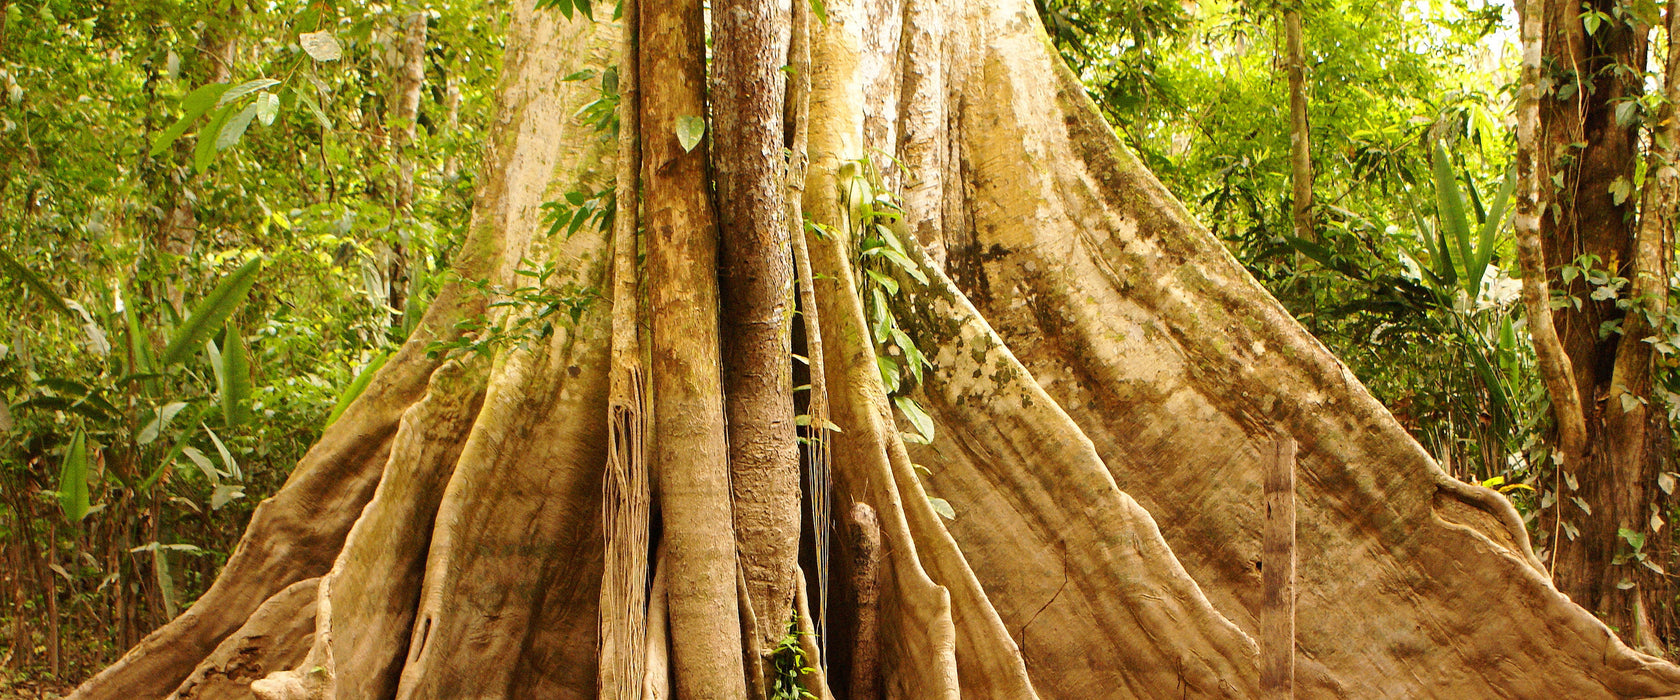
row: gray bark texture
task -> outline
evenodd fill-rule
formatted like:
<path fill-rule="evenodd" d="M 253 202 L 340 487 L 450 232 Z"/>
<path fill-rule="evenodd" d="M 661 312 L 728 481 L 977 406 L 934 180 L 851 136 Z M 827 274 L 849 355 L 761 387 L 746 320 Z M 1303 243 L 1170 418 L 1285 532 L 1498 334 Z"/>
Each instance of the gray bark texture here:
<path fill-rule="evenodd" d="M 1123 146 L 1054 52 L 1028 0 L 833 0 L 810 30 L 809 162 L 800 210 L 833 235 L 803 229 L 833 432 L 817 430 L 831 452 L 833 512 L 873 512 L 872 537 L 835 522 L 826 621 L 818 641 L 807 621 L 796 641 L 823 654 L 819 697 L 858 698 L 872 684 L 879 698 L 914 700 L 1258 696 L 1265 470 L 1279 436 L 1297 442 L 1296 697 L 1651 698 L 1680 694 L 1680 668 L 1626 648 L 1608 628 L 1552 587 L 1512 506 L 1498 493 L 1450 479 L 1330 353 L 1289 316 Z M 598 698 L 613 296 L 611 232 L 541 236 L 540 205 L 576 188 L 600 189 L 615 176 L 614 145 L 574 117 L 595 90 L 564 75 L 615 64 L 616 26 L 534 10 L 529 0 L 516 7 L 496 119 L 461 273 L 507 285 L 521 265 L 552 264 L 551 292 L 579 299 L 579 314 L 544 337 L 494 348 L 493 359 L 425 353 L 465 316 L 486 313 L 485 298 L 465 287 L 442 292 L 408 343 L 258 512 L 218 582 L 198 603 L 74 693 L 77 700 L 163 698 L 227 665 L 230 648 L 268 628 L 290 630 L 251 691 L 262 698 Z M 708 193 L 707 148 L 681 149 L 676 120 L 705 114 L 701 14 L 698 2 L 642 6 L 640 68 L 652 521 L 642 698 L 746 698 L 743 634 L 786 631 L 737 562 L 738 489 L 732 491 L 722 350 L 715 212 L 733 207 Z M 903 155 L 883 175 L 902 196 L 910 264 L 891 303 L 902 330 L 932 362 L 919 385 L 904 388 L 937 426 L 930 444 L 905 444 L 859 293 L 859 259 L 840 194 L 871 154 Z M 822 586 L 793 568 L 790 605 Z M 946 501 L 957 516 L 946 521 L 929 498 Z M 528 308 L 490 307 L 512 321 Z"/>

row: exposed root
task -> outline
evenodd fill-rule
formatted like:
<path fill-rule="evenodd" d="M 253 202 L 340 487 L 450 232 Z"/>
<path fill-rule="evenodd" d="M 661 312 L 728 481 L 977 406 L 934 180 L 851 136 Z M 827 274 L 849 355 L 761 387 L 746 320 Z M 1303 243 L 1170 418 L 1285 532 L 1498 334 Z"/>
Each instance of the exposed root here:
<path fill-rule="evenodd" d="M 806 691 L 816 696 L 816 700 L 834 700 L 826 681 L 826 667 L 819 644 L 818 631 L 813 623 L 805 575 L 802 569 L 797 569 L 795 609 L 797 617 L 797 632 L 800 649 L 806 660 L 808 671 L 801 675 L 800 682 Z"/>
<path fill-rule="evenodd" d="M 669 700 L 673 697 L 671 691 L 669 658 L 670 654 L 670 644 L 667 599 L 667 573 L 665 549 L 661 544 L 658 553 L 654 577 L 649 594 L 648 625 L 646 640 L 646 665 L 642 687 L 642 700 Z"/>
<path fill-rule="evenodd" d="M 852 531 L 852 577 L 851 581 L 855 621 L 850 687 L 851 697 L 857 700 L 878 700 L 881 696 L 878 627 L 879 605 L 881 533 L 879 523 L 873 508 L 864 503 L 855 503 L 849 515 Z"/>
<path fill-rule="evenodd" d="M 294 583 L 265 601 L 240 628 L 221 643 L 193 672 L 171 696 L 168 700 L 243 700 L 251 695 L 250 684 L 266 675 L 270 670 L 286 668 L 297 663 L 308 652 L 315 627 L 316 589 L 319 578 Z"/>

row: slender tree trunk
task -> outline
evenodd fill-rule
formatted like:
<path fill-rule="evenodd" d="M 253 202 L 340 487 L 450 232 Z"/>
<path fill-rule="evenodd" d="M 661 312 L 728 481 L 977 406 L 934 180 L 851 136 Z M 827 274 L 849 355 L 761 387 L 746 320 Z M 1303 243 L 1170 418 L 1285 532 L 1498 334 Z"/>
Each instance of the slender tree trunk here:
<path fill-rule="evenodd" d="M 400 19 L 390 110 L 387 115 L 387 128 L 391 130 L 390 149 L 395 165 L 395 183 L 393 189 L 393 202 L 396 210 L 393 222 L 398 238 L 392 247 L 387 273 L 389 306 L 401 315 L 413 290 L 410 268 L 411 229 L 413 220 L 413 200 L 415 189 L 415 159 L 411 153 L 425 78 L 425 51 L 427 40 L 428 16 L 427 12 L 417 12 Z"/>
<path fill-rule="evenodd" d="M 775 0 L 721 0 L 713 8 L 714 63 L 714 159 L 719 200 L 730 204 L 720 209 L 722 236 L 721 280 L 725 335 L 724 371 L 727 396 L 731 481 L 734 501 L 736 543 L 759 636 L 748 643 L 756 655 L 767 657 L 785 632 L 792 610 L 800 528 L 800 480 L 792 398 L 791 333 L 793 280 L 789 231 L 783 221 L 784 73 L 787 51 L 776 30 L 783 25 Z"/>
<path fill-rule="evenodd" d="M 45 589 L 47 623 L 46 646 L 49 673 L 54 679 L 62 678 L 62 651 L 57 576 L 53 569 L 57 560 L 57 541 L 58 527 L 55 519 L 50 526 L 45 561 L 44 578 L 48 584 Z"/>
<path fill-rule="evenodd" d="M 451 139 L 456 138 L 459 131 L 459 115 L 461 100 L 459 77 L 451 76 L 446 79 L 444 134 Z M 458 147 L 449 151 L 443 161 L 441 172 L 443 182 L 453 184 L 458 178 L 459 161 L 455 153 Z"/>
<path fill-rule="evenodd" d="M 1309 241 L 1318 241 L 1318 236 L 1313 221 L 1313 171 L 1310 147 L 1310 127 L 1305 81 L 1306 60 L 1302 34 L 1302 22 L 1300 9 L 1288 9 L 1284 15 L 1287 50 L 1287 65 L 1290 101 L 1291 129 L 1292 219 L 1297 237 Z"/>
<path fill-rule="evenodd" d="M 1562 456 L 1561 465 L 1564 470 L 1579 469 L 1586 439 L 1583 412 L 1571 362 L 1554 327 L 1551 306 L 1550 277 L 1542 235 L 1541 222 L 1546 210 L 1548 186 L 1543 175 L 1540 136 L 1540 86 L 1542 66 L 1541 42 L 1543 17 L 1536 5 L 1543 0 L 1526 0 L 1522 7 L 1521 28 L 1522 64 L 1517 107 L 1517 138 L 1516 169 L 1518 180 L 1514 218 L 1519 261 L 1523 276 L 1523 298 L 1530 332 L 1543 382 L 1550 396 L 1558 433 L 1558 449 Z"/>
<path fill-rule="evenodd" d="M 153 245 L 159 250 L 177 258 L 189 255 L 197 238 L 199 221 L 184 191 L 186 182 L 190 177 L 192 142 L 178 139 L 175 146 L 176 161 L 182 163 L 170 173 L 167 188 L 170 204 Z M 193 87 L 230 81 L 233 73 L 239 37 L 238 31 L 241 3 L 236 2 L 229 5 L 227 14 L 206 24 L 199 36 L 195 52 L 198 79 Z M 165 282 L 165 297 L 179 316 L 185 316 L 184 292 L 180 283 L 170 280 Z M 199 134 L 194 138 L 216 138 L 216 134 Z"/>
<path fill-rule="evenodd" d="M 686 152 L 678 141 L 679 120 L 706 115 L 702 11 L 698 0 L 652 3 L 642 11 L 641 83 L 663 85 L 642 95 L 645 201 L 650 286 L 652 398 L 654 427 L 653 467 L 658 479 L 672 584 L 667 593 L 676 695 L 684 700 L 746 698 L 740 621 L 737 612 L 737 564 L 726 441 L 718 318 L 717 230 L 709 191 L 705 142 Z"/>

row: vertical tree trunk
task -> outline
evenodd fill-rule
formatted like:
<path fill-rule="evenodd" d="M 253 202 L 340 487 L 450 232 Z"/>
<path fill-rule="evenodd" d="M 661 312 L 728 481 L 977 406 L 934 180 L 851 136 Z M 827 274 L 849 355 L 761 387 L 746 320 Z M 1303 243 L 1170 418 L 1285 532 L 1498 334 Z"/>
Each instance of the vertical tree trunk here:
<path fill-rule="evenodd" d="M 387 274 L 389 306 L 399 314 L 404 310 L 412 290 L 410 266 L 411 228 L 413 217 L 413 200 L 415 188 L 415 160 L 411 152 L 425 77 L 425 52 L 428 24 L 428 12 L 415 12 L 400 19 L 397 52 L 398 60 L 394 68 L 391 104 L 386 126 L 391 131 L 390 148 L 395 164 L 395 182 L 393 190 L 393 203 L 396 210 L 393 224 L 399 239 L 393 244 Z"/>
<path fill-rule="evenodd" d="M 793 279 L 788 228 L 783 224 L 784 79 L 780 68 L 786 64 L 786 48 L 776 31 L 783 23 L 775 0 L 719 0 L 713 7 L 714 65 L 714 159 L 718 192 L 722 235 L 721 284 L 725 334 L 724 376 L 727 387 L 730 469 L 735 511 L 736 542 L 759 637 L 748 644 L 765 656 L 785 633 L 792 609 L 800 523 L 800 482 L 792 400 L 791 333 Z"/>
<path fill-rule="evenodd" d="M 1303 42 L 1301 13 L 1298 7 L 1286 10 L 1284 17 L 1287 48 L 1287 63 L 1290 103 L 1291 127 L 1292 217 L 1296 237 L 1315 242 L 1318 238 L 1313 222 L 1313 171 L 1310 149 L 1310 126 L 1304 73 L 1306 60 Z"/>
<path fill-rule="evenodd" d="M 55 519 L 49 527 L 49 534 L 43 574 L 46 581 L 47 633 L 46 642 L 49 674 L 56 679 L 61 678 L 62 669 L 60 621 L 56 572 L 52 569 L 57 559 L 57 523 Z"/>
<path fill-rule="evenodd" d="M 650 503 L 646 431 L 647 401 L 639 323 L 643 316 L 638 293 L 638 257 L 640 153 L 640 91 L 637 58 L 638 2 L 622 0 L 620 13 L 618 133 L 612 255 L 612 330 L 608 404 L 608 458 L 604 477 L 603 516 L 605 559 L 599 610 L 601 627 L 599 696 L 606 700 L 641 700 L 647 651 Z"/>
<path fill-rule="evenodd" d="M 1628 322 L 1616 299 L 1596 300 L 1584 275 L 1566 283 L 1555 274 L 1551 279 L 1578 301 L 1552 312 L 1560 340 L 1569 361 L 1585 428 L 1578 463 L 1564 466 L 1556 507 L 1542 521 L 1548 531 L 1558 533 L 1551 545 L 1555 552 L 1554 581 L 1573 600 L 1594 610 L 1626 637 L 1650 626 L 1647 616 L 1634 611 L 1651 608 L 1642 600 L 1647 586 L 1629 585 L 1651 576 L 1633 561 L 1615 564 L 1618 555 L 1632 552 L 1619 531 L 1648 532 L 1649 504 L 1668 428 L 1650 419 L 1640 402 L 1650 392 L 1638 376 L 1623 374 L 1632 383 L 1616 384 L 1620 339 L 1607 324 Z M 1630 189 L 1638 147 L 1637 124 L 1617 120 L 1616 106 L 1640 95 L 1647 50 L 1646 32 L 1625 25 L 1622 20 L 1605 21 L 1589 35 L 1580 16 L 1584 10 L 1622 14 L 1614 0 L 1594 0 L 1585 6 L 1573 0 L 1531 0 L 1542 10 L 1542 61 L 1553 90 L 1537 97 L 1540 103 L 1539 183 L 1552 191 L 1550 208 L 1539 215 L 1547 265 L 1571 265 L 1584 256 L 1595 256 L 1594 266 L 1630 280 L 1641 276 L 1634 224 L 1637 198 L 1613 193 L 1618 181 Z M 1628 361 L 1643 368 L 1642 351 Z"/>
<path fill-rule="evenodd" d="M 1523 277 L 1523 302 L 1542 380 L 1551 398 L 1558 434 L 1558 450 L 1562 453 L 1561 467 L 1567 470 L 1579 469 L 1586 441 L 1584 417 L 1571 362 L 1554 327 L 1550 303 L 1550 277 L 1541 230 L 1549 186 L 1543 175 L 1540 135 L 1540 90 L 1542 66 L 1541 40 L 1543 23 L 1541 0 L 1526 0 L 1521 7 L 1520 28 L 1522 63 L 1517 106 L 1517 148 L 1515 163 L 1518 182 L 1513 220 L 1519 261 Z"/>
<path fill-rule="evenodd" d="M 1675 45 L 1680 32 L 1680 14 L 1671 3 L 1667 13 L 1668 54 L 1664 72 L 1664 101 L 1650 122 L 1654 125 L 1646 159 L 1646 180 L 1641 194 L 1638 224 L 1634 236 L 1628 296 L 1636 305 L 1625 315 L 1609 382 L 1609 395 L 1604 409 L 1607 457 L 1614 467 L 1613 479 L 1632 487 L 1618 490 L 1615 511 L 1618 515 L 1617 527 L 1643 532 L 1648 524 L 1652 546 L 1641 554 L 1661 558 L 1667 549 L 1654 545 L 1661 526 L 1658 513 L 1667 510 L 1656 503 L 1664 494 L 1651 487 L 1651 481 L 1667 458 L 1667 421 L 1652 391 L 1653 319 L 1663 319 L 1667 311 L 1670 244 L 1674 229 L 1677 181 L 1676 164 L 1680 131 L 1675 104 L 1680 101 L 1680 46 Z M 1665 607 L 1660 595 L 1673 589 L 1671 584 L 1645 567 L 1638 567 L 1627 578 L 1639 584 L 1621 604 L 1633 607 L 1629 614 L 1635 629 L 1623 632 L 1641 648 L 1658 654 L 1663 645 L 1648 613 Z M 1606 577 L 1608 585 L 1617 586 L 1621 580 L 1614 575 Z M 1651 519 L 1641 518 L 1648 507 Z"/>
<path fill-rule="evenodd" d="M 190 253 L 197 238 L 199 221 L 184 191 L 190 172 L 192 141 L 178 140 L 175 145 L 176 159 L 183 164 L 172 170 L 167 187 L 170 204 L 159 229 L 154 245 L 160 250 L 173 256 L 184 256 Z M 195 51 L 198 79 L 193 87 L 230 81 L 232 76 L 239 36 L 237 31 L 242 3 L 236 2 L 229 5 L 227 14 L 209 21 L 200 33 Z M 178 315 L 185 317 L 184 290 L 178 282 L 169 280 L 164 283 L 164 295 Z M 194 139 L 217 138 L 216 134 L 199 133 Z"/>
<path fill-rule="evenodd" d="M 706 115 L 702 13 L 699 0 L 650 3 L 642 13 L 641 84 L 664 86 L 642 95 L 645 214 L 648 248 L 646 272 L 650 280 L 652 401 L 654 429 L 653 468 L 657 475 L 672 584 L 667 594 L 676 696 L 685 700 L 739 700 L 746 697 L 740 623 L 737 613 L 737 566 L 721 378 L 717 277 L 717 233 L 708 184 L 705 142 L 686 152 L 677 139 L 678 120 Z"/>
<path fill-rule="evenodd" d="M 1291 700 L 1295 695 L 1295 542 L 1296 538 L 1295 499 L 1296 445 L 1292 439 L 1285 437 L 1277 440 L 1265 468 L 1262 486 L 1265 511 L 1265 528 L 1262 546 L 1262 607 L 1259 626 L 1261 659 L 1260 680 L 1261 691 L 1268 700 Z"/>
<path fill-rule="evenodd" d="M 444 134 L 452 139 L 459 133 L 459 115 L 461 100 L 459 78 L 452 76 L 446 79 Z M 451 149 L 444 159 L 441 170 L 442 179 L 446 183 L 454 183 L 458 177 L 459 160 L 455 153 L 457 147 Z"/>

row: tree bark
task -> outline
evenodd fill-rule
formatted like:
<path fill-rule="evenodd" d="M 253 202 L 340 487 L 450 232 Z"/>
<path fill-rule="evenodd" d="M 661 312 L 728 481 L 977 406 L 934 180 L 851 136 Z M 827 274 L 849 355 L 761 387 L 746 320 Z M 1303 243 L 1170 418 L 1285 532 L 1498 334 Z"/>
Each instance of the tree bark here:
<path fill-rule="evenodd" d="M 1523 299 L 1529 330 L 1542 380 L 1550 396 L 1557 432 L 1561 467 L 1566 470 L 1579 469 L 1586 443 L 1586 424 L 1573 368 L 1553 323 L 1549 270 L 1542 232 L 1542 220 L 1546 210 L 1548 186 L 1542 174 L 1542 145 L 1540 141 L 1540 87 L 1542 68 L 1541 42 L 1543 17 L 1533 4 L 1540 0 L 1525 0 L 1520 27 L 1522 62 L 1517 109 L 1517 147 L 1515 166 L 1519 184 L 1513 219 L 1520 267 L 1523 275 Z"/>
<path fill-rule="evenodd" d="M 1260 677 L 1261 691 L 1269 700 L 1291 700 L 1294 696 L 1295 674 L 1295 578 L 1296 556 L 1295 487 L 1296 445 L 1287 437 L 1275 442 L 1272 458 L 1267 463 L 1262 486 L 1265 503 L 1266 525 L 1262 547 L 1262 608 L 1259 622 L 1261 662 Z"/>
<path fill-rule="evenodd" d="M 1595 300 L 1584 276 L 1566 283 L 1556 274 L 1550 279 L 1578 301 L 1552 312 L 1564 352 L 1568 355 L 1585 428 L 1576 465 L 1565 465 L 1554 495 L 1557 505 L 1541 519 L 1544 530 L 1559 533 L 1546 544 L 1555 552 L 1554 581 L 1560 590 L 1596 612 L 1631 641 L 1636 631 L 1652 629 L 1645 597 L 1659 577 L 1635 563 L 1615 564 L 1618 556 L 1632 551 L 1620 533 L 1623 529 L 1653 535 L 1648 512 L 1669 429 L 1644 409 L 1651 390 L 1641 376 L 1650 358 L 1641 347 L 1622 362 L 1620 338 L 1605 324 L 1622 324 L 1623 337 L 1643 331 L 1612 299 Z M 1574 264 L 1585 256 L 1596 256 L 1595 267 L 1634 281 L 1655 270 L 1640 269 L 1635 210 L 1639 198 L 1612 193 L 1618 180 L 1630 188 L 1639 147 L 1638 124 L 1617 119 L 1617 105 L 1640 95 L 1648 45 L 1646 28 L 1629 27 L 1621 20 L 1607 21 L 1588 34 L 1581 19 L 1582 11 L 1621 12 L 1616 2 L 1597 0 L 1586 5 L 1562 0 L 1533 0 L 1541 15 L 1543 67 L 1553 86 L 1551 94 L 1540 96 L 1540 148 L 1546 149 L 1537 167 L 1552 206 L 1539 218 L 1547 263 L 1557 266 Z M 1616 365 L 1626 368 L 1617 378 Z"/>
<path fill-rule="evenodd" d="M 412 290 L 409 258 L 411 245 L 409 228 L 413 219 L 413 200 L 415 188 L 415 159 L 410 152 L 415 135 L 420 102 L 425 80 L 425 53 L 428 23 L 428 12 L 416 12 L 403 17 L 398 24 L 397 63 L 392 67 L 393 77 L 391 108 L 387 115 L 387 128 L 391 130 L 390 148 L 395 162 L 395 177 L 393 202 L 396 209 L 394 223 L 399 238 L 393 243 L 387 273 L 389 306 L 401 316 Z"/>
<path fill-rule="evenodd" d="M 612 347 L 607 422 L 610 430 L 603 498 L 605 564 L 600 605 L 601 623 L 600 695 L 609 700 L 640 700 L 645 673 L 651 502 L 646 451 L 647 395 L 639 323 L 641 308 L 638 289 L 640 144 L 640 94 L 637 55 L 638 5 L 635 0 L 621 0 L 621 36 L 618 47 L 619 101 L 612 262 Z"/>
<path fill-rule="evenodd" d="M 737 556 L 731 505 L 729 457 L 726 444 L 718 313 L 717 228 L 709 192 L 705 141 L 685 152 L 677 138 L 679 119 L 706 115 L 702 12 L 698 0 L 652 3 L 642 13 L 641 83 L 665 86 L 643 94 L 644 172 L 650 294 L 654 444 L 653 461 L 659 487 L 671 581 L 683 583 L 666 588 L 676 696 L 685 700 L 746 698 L 737 592 Z"/>
<path fill-rule="evenodd" d="M 759 636 L 750 642 L 760 656 L 767 655 L 782 637 L 792 612 L 800 527 L 800 481 L 792 397 L 791 333 L 793 281 L 789 232 L 783 220 L 784 79 L 780 68 L 786 64 L 786 48 L 776 30 L 782 25 L 775 0 L 719 0 L 712 11 L 715 166 L 719 200 L 730 204 L 719 209 L 722 234 L 721 281 L 725 346 L 724 364 L 736 543 Z"/>

